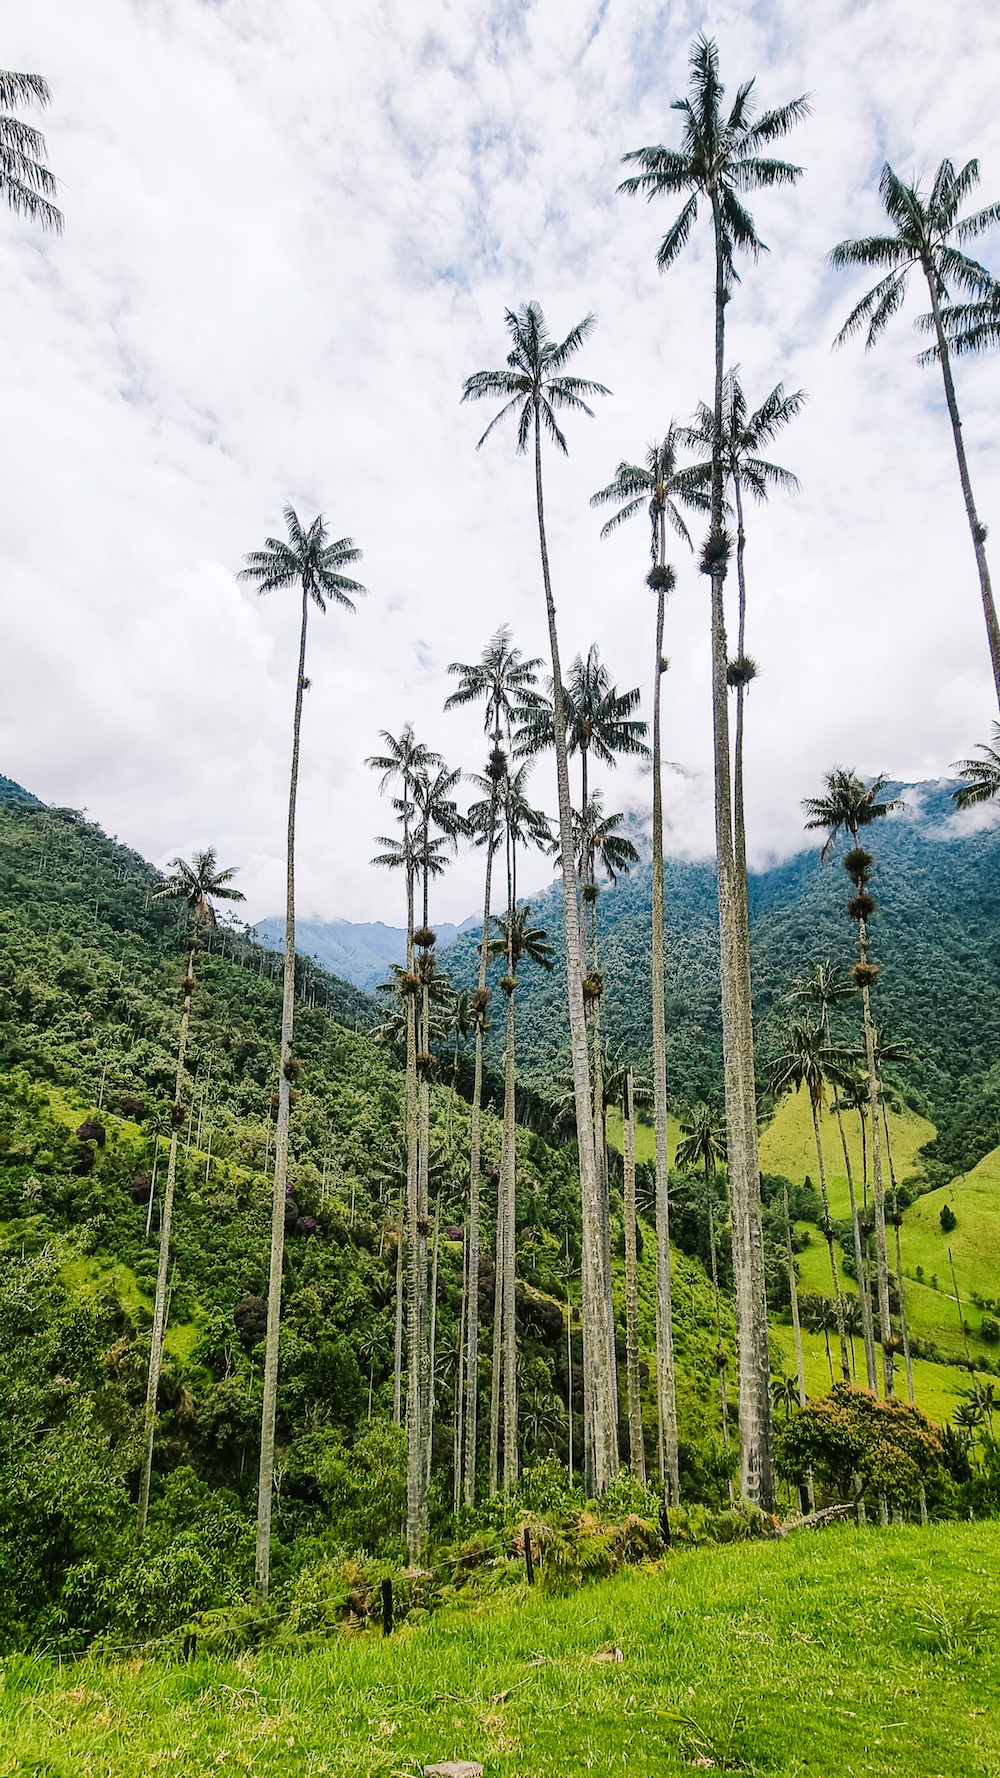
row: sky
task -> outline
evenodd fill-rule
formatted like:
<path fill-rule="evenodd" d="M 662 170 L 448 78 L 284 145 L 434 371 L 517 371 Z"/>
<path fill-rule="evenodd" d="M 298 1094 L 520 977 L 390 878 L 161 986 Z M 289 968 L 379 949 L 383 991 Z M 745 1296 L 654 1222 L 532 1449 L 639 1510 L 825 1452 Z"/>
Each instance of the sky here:
<path fill-rule="evenodd" d="M 77 807 L 158 864 L 209 843 L 239 871 L 250 919 L 280 911 L 299 605 L 293 592 L 262 598 L 236 578 L 245 553 L 281 531 L 285 503 L 359 545 L 366 599 L 310 620 L 297 849 L 299 911 L 312 917 L 401 922 L 401 883 L 368 863 L 392 820 L 365 759 L 407 721 L 454 766 L 481 770 L 484 749 L 478 712 L 443 713 L 451 662 L 474 660 L 502 621 L 528 656 L 547 651 L 531 469 L 504 428 L 475 450 L 492 409 L 459 403 L 466 376 L 504 363 L 504 310 L 535 298 L 558 336 L 591 311 L 598 323 L 574 367 L 614 392 L 567 425 L 569 456 L 545 456 L 550 555 L 564 661 L 596 641 L 617 686 L 649 693 L 654 638 L 644 519 L 602 543 L 589 496 L 712 391 L 711 231 L 702 217 L 675 268 L 658 274 L 654 255 L 674 208 L 615 196 L 624 151 L 679 137 L 670 101 L 685 89 L 690 41 L 702 29 L 717 38 L 727 90 L 753 75 L 762 107 L 809 92 L 813 111 L 786 144 L 802 180 L 751 202 L 768 254 L 746 262 L 727 315 L 728 350 L 755 405 L 778 381 L 810 398 L 772 453 L 802 485 L 747 516 L 748 646 L 761 672 L 747 704 L 747 793 L 750 860 L 758 868 L 806 845 L 800 803 L 838 763 L 909 780 L 936 779 L 988 737 L 996 710 L 974 563 L 938 371 L 916 366 L 918 289 L 874 353 L 830 343 L 865 281 L 829 269 L 824 256 L 837 240 L 880 228 L 879 168 L 930 177 L 941 158 L 981 160 L 981 202 L 1000 197 L 999 10 L 969 0 L 771 0 L 706 7 L 688 0 L 434 0 L 86 0 L 0 0 L 4 63 L 48 78 L 54 101 L 42 120 L 67 228 L 59 239 L 0 211 L 0 602 L 4 641 L 0 769 L 49 802 Z M 668 851 L 698 858 L 712 849 L 708 584 L 681 543 L 667 623 L 664 735 Z M 984 356 L 957 369 L 964 430 L 981 516 L 1000 527 L 1000 361 Z M 480 901 L 481 858 L 464 853 L 437 885 L 435 916 L 460 921 Z M 649 773 L 626 763 L 602 779 L 609 809 L 645 809 Z M 554 771 L 546 760 L 532 779 L 536 802 L 554 807 Z M 525 889 L 551 877 L 541 858 L 521 868 Z M 1000 229 L 981 252 L 1000 271 Z"/>

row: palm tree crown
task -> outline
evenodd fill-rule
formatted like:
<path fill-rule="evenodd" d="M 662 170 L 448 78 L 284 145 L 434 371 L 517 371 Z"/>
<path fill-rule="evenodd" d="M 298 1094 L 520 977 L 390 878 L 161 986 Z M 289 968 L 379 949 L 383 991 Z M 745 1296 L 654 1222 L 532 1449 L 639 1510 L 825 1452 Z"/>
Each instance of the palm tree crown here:
<path fill-rule="evenodd" d="M 325 613 L 328 598 L 353 612 L 356 608 L 348 594 L 365 595 L 367 588 L 343 575 L 341 569 L 359 560 L 362 553 L 348 536 L 330 543 L 322 514 L 318 515 L 308 527 L 303 527 L 293 506 L 287 505 L 284 510 L 288 539 L 266 538 L 265 549 L 248 553 L 238 579 L 256 584 L 261 595 L 299 583 L 320 610 Z"/>
<path fill-rule="evenodd" d="M 619 509 L 602 525 L 601 536 L 605 539 L 620 526 L 645 508 L 651 522 L 651 555 L 655 562 L 659 551 L 661 527 L 665 519 L 689 547 L 693 547 L 686 523 L 679 509 L 678 500 L 706 511 L 709 502 L 700 489 L 690 487 L 690 471 L 677 471 L 677 448 L 680 434 L 672 422 L 667 435 L 647 447 L 645 461 L 642 465 L 620 461 L 613 482 L 591 497 L 590 506 L 616 505 Z"/>
<path fill-rule="evenodd" d="M 791 472 L 759 456 L 760 451 L 800 412 L 808 396 L 801 390 L 788 394 L 780 382 L 751 414 L 739 377 L 739 366 L 734 366 L 726 375 L 723 390 L 723 428 L 720 443 L 724 473 L 760 502 L 764 502 L 773 488 L 796 493 L 800 482 Z M 714 411 L 706 403 L 699 403 L 692 425 L 678 429 L 678 439 L 688 450 L 712 452 L 715 436 Z M 712 473 L 712 456 L 685 468 L 678 477 L 681 490 L 698 490 L 710 486 Z"/>
<path fill-rule="evenodd" d="M 62 233 L 64 217 L 51 200 L 56 191 L 56 179 L 39 158 L 46 153 L 44 136 L 37 129 L 11 114 L 15 107 L 32 102 L 44 108 L 50 101 L 51 93 L 43 76 L 0 70 L 0 191 L 12 211 L 56 233 Z"/>
<path fill-rule="evenodd" d="M 484 700 L 484 731 L 499 740 L 503 730 L 509 733 L 514 723 L 534 700 L 533 691 L 542 662 L 540 658 L 524 659 L 518 649 L 512 646 L 510 626 L 504 624 L 496 631 L 477 662 L 470 664 L 454 662 L 449 665 L 448 673 L 459 676 L 459 686 L 445 701 L 445 710 Z"/>
<path fill-rule="evenodd" d="M 649 725 L 632 715 L 641 702 L 638 687 L 622 694 L 613 686 L 596 644 L 592 644 L 586 657 L 575 656 L 562 691 L 568 753 L 590 753 L 607 766 L 615 766 L 617 754 L 649 755 L 645 737 Z M 552 702 L 540 699 L 527 713 L 515 737 L 515 754 L 520 757 L 534 754 L 554 744 Z"/>
<path fill-rule="evenodd" d="M 828 856 L 838 833 L 843 829 L 850 833 L 856 844 L 859 829 L 906 806 L 901 799 L 882 799 L 882 793 L 888 781 L 887 774 L 880 774 L 866 785 L 853 769 L 837 768 L 824 776 L 828 791 L 825 797 L 803 799 L 802 807 L 809 818 L 805 824 L 807 830 L 828 829 L 828 837 L 821 854 L 822 860 Z"/>
<path fill-rule="evenodd" d="M 477 450 L 501 420 L 517 413 L 517 450 L 526 452 L 536 413 L 550 438 L 565 455 L 569 447 L 555 417 L 557 410 L 576 410 L 595 417 L 583 397 L 610 394 L 609 390 L 597 382 L 564 375 L 564 367 L 592 331 L 596 317 L 588 315 L 574 327 L 561 343 L 551 339 L 540 304 L 531 300 L 516 311 L 506 310 L 505 320 L 513 344 L 504 370 L 484 371 L 469 376 L 463 387 L 462 401 L 506 397 L 505 404 L 478 441 Z"/>
<path fill-rule="evenodd" d="M 529 924 L 531 913 L 530 904 L 524 903 L 507 914 L 491 917 L 499 936 L 489 942 L 489 954 L 493 957 L 506 956 L 515 973 L 519 962 L 524 958 L 550 971 L 553 967 L 553 947 L 548 942 L 545 930 Z"/>
<path fill-rule="evenodd" d="M 726 1133 L 724 1120 L 714 1109 L 703 1103 L 699 1103 L 683 1116 L 680 1126 L 681 1139 L 678 1143 L 675 1155 L 675 1163 L 679 1168 L 702 1166 L 706 1177 L 714 1175 L 718 1166 L 726 1159 Z"/>
<path fill-rule="evenodd" d="M 171 860 L 173 875 L 153 899 L 184 899 L 196 923 L 216 927 L 217 921 L 210 897 L 242 902 L 245 898 L 242 892 L 231 886 L 238 867 L 230 867 L 219 871 L 215 847 L 210 847 L 203 851 L 196 852 L 190 862 L 178 857 Z"/>
<path fill-rule="evenodd" d="M 979 178 L 979 162 L 972 158 L 957 174 L 950 159 L 940 162 L 929 195 L 922 194 L 915 183 L 907 185 L 886 162 L 880 178 L 880 195 L 895 234 L 841 241 L 829 254 L 830 263 L 837 267 L 860 266 L 885 269 L 886 274 L 853 308 L 835 340 L 837 346 L 866 327 L 866 348 L 870 349 L 905 299 L 910 270 L 921 269 L 939 300 L 948 304 L 952 288 L 981 299 L 997 295 L 997 282 L 983 266 L 959 249 L 1000 220 L 1000 203 L 994 203 L 961 220 L 958 211 Z"/>
<path fill-rule="evenodd" d="M 722 225 L 722 249 L 727 282 L 738 281 L 734 258 L 737 247 L 756 256 L 767 250 L 757 233 L 754 221 L 740 200 L 740 193 L 795 182 L 803 169 L 758 152 L 785 135 L 811 110 L 804 96 L 754 117 L 753 79 L 740 84 L 728 116 L 723 115 L 722 104 L 725 88 L 719 77 L 718 51 L 715 42 L 701 35 L 690 51 L 690 94 L 671 103 L 683 118 L 683 141 L 680 150 L 655 145 L 624 154 L 623 163 L 636 162 L 642 170 L 621 182 L 620 193 L 647 196 L 690 194 L 663 239 L 656 261 L 662 271 L 671 266 L 685 245 L 698 215 L 699 200 L 707 199 Z"/>
<path fill-rule="evenodd" d="M 968 758 L 955 763 L 960 775 L 966 782 L 953 794 L 958 809 L 970 808 L 1000 796 L 1000 723 L 993 723 L 993 747 L 983 744 L 978 745 L 979 759 Z"/>

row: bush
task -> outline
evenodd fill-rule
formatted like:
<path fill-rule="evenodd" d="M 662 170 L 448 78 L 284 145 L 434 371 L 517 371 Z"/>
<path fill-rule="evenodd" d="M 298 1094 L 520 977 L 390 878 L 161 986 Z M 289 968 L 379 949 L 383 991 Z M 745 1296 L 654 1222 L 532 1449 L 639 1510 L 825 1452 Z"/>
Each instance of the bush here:
<path fill-rule="evenodd" d="M 921 1412 L 895 1399 L 880 1400 L 854 1385 L 839 1382 L 826 1397 L 810 1400 L 778 1435 L 775 1448 L 780 1472 L 801 1486 L 810 1470 L 827 1495 L 842 1501 L 854 1497 L 854 1477 L 859 1477 L 864 1487 L 884 1492 L 895 1505 L 910 1504 L 918 1497 L 921 1483 L 930 1491 L 941 1493 L 946 1485 L 942 1466 L 943 1446 L 937 1430 Z"/>
<path fill-rule="evenodd" d="M 980 1332 L 982 1339 L 989 1344 L 995 1344 L 1000 1342 L 1000 1321 L 994 1316 L 990 1314 L 984 1314 L 981 1321 Z"/>
<path fill-rule="evenodd" d="M 947 1204 L 943 1204 L 940 1211 L 939 1219 L 941 1228 L 944 1233 L 950 1233 L 957 1227 L 957 1218 L 952 1208 Z"/>

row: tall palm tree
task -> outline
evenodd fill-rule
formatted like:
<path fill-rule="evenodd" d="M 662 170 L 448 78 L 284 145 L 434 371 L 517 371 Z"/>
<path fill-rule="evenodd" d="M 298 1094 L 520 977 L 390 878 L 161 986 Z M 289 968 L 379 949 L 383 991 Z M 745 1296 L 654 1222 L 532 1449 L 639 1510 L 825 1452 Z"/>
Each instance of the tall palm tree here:
<path fill-rule="evenodd" d="M 820 858 L 827 858 L 841 829 L 849 833 L 853 844 L 843 861 L 857 893 L 848 903 L 848 912 L 858 923 L 860 959 L 851 972 L 862 994 L 869 1097 L 880 1335 L 883 1351 L 883 1377 L 886 1396 L 892 1396 L 894 1387 L 893 1346 L 889 1300 L 884 1197 L 879 1134 L 879 1082 L 875 1052 L 875 1030 L 871 1013 L 870 990 L 878 975 L 879 966 L 872 956 L 866 924 L 878 905 L 868 886 L 873 858 L 860 844 L 860 831 L 904 805 L 897 799 L 886 799 L 882 795 L 888 779 L 882 773 L 866 785 L 853 770 L 838 768 L 825 775 L 826 795 L 803 800 L 807 829 L 825 829 L 828 836 Z"/>
<path fill-rule="evenodd" d="M 491 909 L 492 868 L 498 835 L 498 795 L 508 769 L 501 743 L 506 739 L 509 748 L 512 729 L 533 693 L 542 661 L 538 658 L 525 659 L 512 644 L 509 626 L 503 625 L 494 633 L 477 663 L 452 662 L 447 671 L 459 677 L 458 688 L 445 700 L 445 710 L 480 701 L 484 707 L 484 731 L 493 743 L 487 767 L 488 788 L 478 827 L 486 853 L 483 923 L 478 953 L 478 977 L 474 1000 L 476 1049 L 470 1132 L 470 1192 L 467 1270 L 470 1279 L 476 1281 L 466 1327 L 466 1374 L 464 1500 L 471 1507 L 475 1500 L 478 1398 L 478 1285 L 480 1230 L 481 1124 L 484 1036 L 488 1028 L 489 989 L 486 982 Z"/>
<path fill-rule="evenodd" d="M 680 1118 L 680 1138 L 675 1149 L 675 1165 L 681 1168 L 693 1168 L 699 1166 L 703 1169 L 706 1181 L 714 1176 L 719 1166 L 727 1160 L 727 1137 L 725 1120 L 711 1107 L 700 1102 Z"/>
<path fill-rule="evenodd" d="M 268 1590 L 282 1268 L 291 1084 L 296 1071 L 292 1051 L 294 1029 L 295 947 L 294 842 L 303 694 L 309 683 L 305 675 L 307 628 L 310 601 L 324 614 L 328 600 L 354 613 L 355 607 L 349 594 L 365 594 L 366 588 L 342 572 L 362 555 L 349 536 L 331 542 L 322 514 L 305 527 L 290 504 L 283 509 L 288 539 L 266 538 L 264 549 L 248 553 L 238 579 L 254 584 L 261 596 L 297 585 L 301 591 L 301 617 L 294 711 L 287 828 L 285 937 L 278 1113 L 275 1140 L 275 1160 L 259 1478 L 257 1540 L 255 1570 L 257 1591 L 265 1598 Z"/>
<path fill-rule="evenodd" d="M 219 870 L 214 847 L 196 853 L 190 863 L 177 856 L 170 862 L 174 873 L 153 899 L 183 900 L 189 927 L 186 940 L 187 966 L 184 979 L 167 1175 L 160 1224 L 158 1261 L 143 1430 L 143 1457 L 137 1513 L 137 1536 L 140 1543 L 145 1536 L 151 1481 L 157 1398 L 163 1351 L 170 1242 L 179 1132 L 184 1116 L 185 1059 L 192 997 L 195 986 L 195 960 L 199 950 L 198 929 L 217 925 L 211 898 L 244 901 L 243 893 L 231 886 L 236 867 Z"/>
<path fill-rule="evenodd" d="M 383 730 L 379 735 L 387 750 L 366 760 L 370 768 L 381 773 L 380 790 L 384 793 L 395 783 L 401 792 L 392 802 L 403 832 L 402 841 L 383 836 L 381 842 L 387 849 L 373 860 L 376 865 L 404 871 L 407 909 L 407 966 L 397 979 L 405 998 L 406 1043 L 405 1116 L 407 1159 L 406 1190 L 407 1214 L 407 1344 L 408 1352 L 407 1423 L 407 1540 L 411 1561 L 418 1561 L 424 1544 L 425 1465 L 426 1449 L 421 1382 L 423 1373 L 421 1312 L 426 1286 L 426 1225 L 420 1234 L 420 1166 L 416 998 L 421 988 L 415 954 L 415 891 L 422 855 L 430 870 L 430 841 L 421 849 L 417 791 L 423 780 L 444 767 L 442 757 L 417 740 L 411 724 L 406 723 L 398 738 Z"/>
<path fill-rule="evenodd" d="M 619 754 L 647 755 L 647 724 L 634 716 L 640 697 L 638 687 L 621 694 L 613 683 L 594 643 L 585 657 L 578 655 L 571 665 L 564 690 L 564 715 L 569 756 L 579 753 L 581 765 L 581 844 L 577 851 L 582 907 L 589 908 L 593 962 L 589 980 L 588 1002 L 592 1013 L 594 1107 L 596 1162 L 607 1289 L 605 1314 L 612 1380 L 617 1386 L 617 1368 L 614 1357 L 614 1315 L 611 1282 L 610 1216 L 605 1145 L 601 1137 L 599 1108 L 602 1102 L 600 1008 L 603 986 L 597 964 L 596 884 L 593 874 L 595 850 L 587 835 L 593 801 L 589 786 L 589 763 L 592 756 L 614 768 Z M 554 704 L 541 700 L 527 715 L 514 741 L 518 755 L 532 755 L 554 744 Z M 588 923 L 583 919 L 582 948 L 586 952 Z"/>
<path fill-rule="evenodd" d="M 760 1197 L 746 884 L 736 869 L 730 768 L 724 585 L 731 545 L 724 524 L 723 406 L 726 308 L 737 280 L 736 250 L 758 256 L 764 247 L 741 197 L 752 190 L 795 183 L 802 169 L 761 152 L 786 134 L 809 109 L 804 97 L 754 118 L 753 80 L 742 83 L 727 114 L 722 111 L 723 92 L 716 44 L 701 35 L 691 49 L 689 95 L 672 102 L 683 118 L 681 149 L 650 145 L 622 157 L 640 168 L 618 187 L 623 193 L 648 197 L 684 195 L 685 201 L 663 239 L 656 261 L 666 271 L 682 253 L 703 202 L 711 211 L 715 253 L 715 371 L 711 528 L 700 563 L 712 585 L 712 652 L 716 834 L 726 1088 L 740 1380 L 741 1479 L 742 1491 L 770 1509 L 776 1501 Z"/>
<path fill-rule="evenodd" d="M 853 1064 L 845 1065 L 842 1059 L 834 1074 L 833 1110 L 837 1121 L 849 1192 L 854 1250 L 858 1281 L 861 1322 L 866 1359 L 866 1375 L 869 1389 L 877 1395 L 877 1370 L 871 1304 L 867 1283 L 861 1229 L 850 1154 L 842 1114 L 844 1107 L 848 1108 L 848 1096 L 856 1093 L 860 1086 L 866 1094 L 867 1086 L 856 1079 Z M 830 1044 L 830 1009 L 844 1004 L 858 995 L 857 984 L 837 965 L 827 961 L 815 965 L 810 976 L 793 982 L 788 993 L 792 1006 L 813 1008 L 826 1044 Z"/>
<path fill-rule="evenodd" d="M 651 1096 L 645 1084 L 636 1080 L 632 1062 L 624 1045 L 606 1054 L 602 1067 L 605 1103 L 620 1105 L 623 1128 L 623 1187 L 626 1331 L 626 1375 L 630 1465 L 634 1475 L 645 1484 L 646 1471 L 639 1361 L 639 1294 L 635 1135 L 635 1108 L 649 1102 Z"/>
<path fill-rule="evenodd" d="M 552 670 L 556 766 L 562 871 L 568 1007 L 575 1090 L 582 1206 L 585 1388 L 591 1402 L 595 1442 L 594 1482 L 599 1493 L 605 1491 L 619 1469 L 614 1381 L 609 1351 L 597 1331 L 597 1318 L 606 1296 L 589 1074 L 580 933 L 574 873 L 572 821 L 562 675 L 544 518 L 542 471 L 542 430 L 564 455 L 569 447 L 555 417 L 561 409 L 593 415 L 584 397 L 609 393 L 602 385 L 565 374 L 566 367 L 593 329 L 594 317 L 586 316 L 560 343 L 551 338 L 540 306 L 533 301 L 505 317 L 512 344 L 505 369 L 477 372 L 464 385 L 462 400 L 503 398 L 504 405 L 480 440 L 480 445 L 503 418 L 517 416 L 517 449 L 522 453 L 534 444 L 536 510 Z"/>
<path fill-rule="evenodd" d="M 843 1301 L 837 1266 L 819 1118 L 824 1103 L 830 1054 L 824 1026 L 792 1021 L 784 1033 L 785 1051 L 775 1059 L 770 1071 L 769 1089 L 777 1097 L 790 1089 L 797 1091 L 805 1087 L 810 1105 L 823 1209 L 823 1232 L 827 1243 L 844 1382 L 851 1382 L 851 1372 L 846 1338 Z"/>
<path fill-rule="evenodd" d="M 56 179 L 40 159 L 46 152 L 44 136 L 34 127 L 11 114 L 18 106 L 33 103 L 42 108 L 51 102 L 50 88 L 44 78 L 34 74 L 0 71 L 0 190 L 7 205 L 12 211 L 56 233 L 62 233 L 64 216 L 51 200 L 56 194 Z"/>
<path fill-rule="evenodd" d="M 959 774 L 966 782 L 953 794 L 958 809 L 966 809 L 997 798 L 1000 793 L 1000 723 L 993 723 L 993 747 L 981 743 L 978 747 L 979 759 L 967 758 L 955 763 Z"/>
<path fill-rule="evenodd" d="M 489 955 L 506 959 L 507 970 L 500 984 L 507 998 L 505 1061 L 504 1128 L 497 1226 L 497 1291 L 494 1330 L 494 1376 L 502 1349 L 503 1400 L 503 1489 L 508 1498 L 516 1484 L 518 1464 L 515 1301 L 516 1153 L 515 1094 L 515 1000 L 518 966 L 528 960 L 551 972 L 553 967 L 552 948 L 543 929 L 531 925 L 530 903 L 516 907 L 510 904 L 506 915 L 492 918 L 498 936 L 488 944 Z"/>
<path fill-rule="evenodd" d="M 663 653 L 666 598 L 675 585 L 675 570 L 666 563 L 666 525 L 693 547 L 679 503 L 705 508 L 708 500 L 702 491 L 689 488 L 677 470 L 677 430 L 672 422 L 665 437 L 648 446 L 643 465 L 620 462 L 614 481 L 591 497 L 591 506 L 615 505 L 617 509 L 601 528 L 602 539 L 610 535 L 621 523 L 645 511 L 650 521 L 652 567 L 646 580 L 657 599 L 653 694 L 652 757 L 652 1027 L 657 1253 L 657 1403 L 664 1474 L 661 1478 L 669 1504 L 679 1499 L 679 1461 L 672 1323 L 672 1287 L 669 1233 L 669 1168 L 665 1009 L 665 965 L 661 726 L 661 682 L 668 665 Z"/>
<path fill-rule="evenodd" d="M 936 343 L 930 356 L 940 362 L 966 513 L 975 552 L 996 693 L 1000 701 L 1000 634 L 985 551 L 986 529 L 978 517 L 971 485 L 952 370 L 946 322 L 952 289 L 996 304 L 1000 291 L 996 278 L 960 249 L 1000 220 L 1000 202 L 962 218 L 958 213 L 979 179 L 979 162 L 972 158 L 958 173 L 948 158 L 939 164 L 929 194 L 900 178 L 887 162 L 883 167 L 878 189 L 894 233 L 842 241 L 828 255 L 835 267 L 876 268 L 885 274 L 852 309 L 834 344 L 839 345 L 861 330 L 866 330 L 866 347 L 870 350 L 905 300 L 911 271 L 919 270 L 926 282 L 932 307 L 928 322 Z"/>
<path fill-rule="evenodd" d="M 748 413 L 748 405 L 739 378 L 739 366 L 734 366 L 724 378 L 722 448 L 726 481 L 732 483 L 737 530 L 738 636 L 736 656 L 728 666 L 729 685 L 736 688 L 736 717 L 734 755 L 734 842 L 737 872 L 745 878 L 746 858 L 743 774 L 745 697 L 757 671 L 756 662 L 746 653 L 745 638 L 746 604 L 744 494 L 764 504 L 773 488 L 795 493 L 800 485 L 792 473 L 760 456 L 760 452 L 771 442 L 778 431 L 800 412 L 806 398 L 803 390 L 786 395 L 783 384 L 778 384 L 753 413 Z M 680 439 L 689 449 L 709 451 L 709 456 L 684 470 L 682 480 L 699 488 L 711 487 L 715 430 L 715 411 L 701 402 L 692 426 L 681 429 Z"/>

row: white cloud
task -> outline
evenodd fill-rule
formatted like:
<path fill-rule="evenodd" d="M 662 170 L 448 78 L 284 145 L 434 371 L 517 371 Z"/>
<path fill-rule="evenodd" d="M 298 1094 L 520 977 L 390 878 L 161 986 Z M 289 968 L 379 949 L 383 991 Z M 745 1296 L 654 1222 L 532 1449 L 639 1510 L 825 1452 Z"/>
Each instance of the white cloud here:
<path fill-rule="evenodd" d="M 878 225 L 877 171 L 886 154 L 905 172 L 979 154 L 984 201 L 1000 193 L 1000 132 L 993 81 L 1000 20 L 973 0 L 955 0 L 945 38 L 932 0 L 662 7 L 535 0 L 516 6 L 390 0 L 342 10 L 314 0 L 40 0 L 28 9 L 3 5 L 6 62 L 46 73 L 55 92 L 46 127 L 68 227 L 59 242 L 0 217 L 3 616 L 6 660 L 0 767 L 46 799 L 79 805 L 158 860 L 210 839 L 241 871 L 252 915 L 279 909 L 297 608 L 293 597 L 260 601 L 233 580 L 244 552 L 278 530 L 285 498 L 359 542 L 370 599 L 312 623 L 298 855 L 302 912 L 396 920 L 399 887 L 367 866 L 388 817 L 362 759 L 407 717 L 454 762 L 476 767 L 482 749 L 474 714 L 442 715 L 449 660 L 473 658 L 503 618 L 527 652 L 545 653 L 530 469 L 501 434 L 475 453 L 486 410 L 458 405 L 463 377 L 503 358 L 503 307 L 537 296 L 559 331 L 593 308 L 601 321 L 580 365 L 616 392 L 546 466 L 553 570 L 565 656 L 597 639 L 619 684 L 648 683 L 652 636 L 641 525 L 601 546 L 588 495 L 711 387 L 711 264 L 704 222 L 679 266 L 661 279 L 652 258 L 671 211 L 614 197 L 622 150 L 672 136 L 691 35 L 703 25 L 718 36 L 728 82 L 755 72 L 763 104 L 811 90 L 815 112 L 788 146 L 809 171 L 793 193 L 764 194 L 753 206 L 771 254 L 748 266 L 729 314 L 731 350 L 753 395 L 780 380 L 811 398 L 779 449 L 803 493 L 750 516 L 748 644 L 762 668 L 747 711 L 750 844 L 761 861 L 802 843 L 799 802 L 833 763 L 934 779 L 988 734 L 994 703 L 973 561 L 936 374 L 912 363 L 920 342 L 900 320 L 874 355 L 829 347 L 856 287 L 822 262 L 834 240 Z M 664 754 L 684 768 L 667 793 L 672 844 L 691 856 L 712 844 L 706 583 L 682 561 L 669 619 Z M 983 516 L 995 518 L 1000 367 L 985 359 L 959 370 L 967 440 Z M 478 900 L 479 860 L 461 859 L 440 889 L 440 917 L 462 918 Z M 624 766 L 606 788 L 613 807 L 642 795 L 642 775 Z"/>

